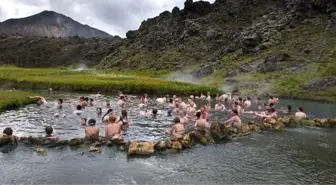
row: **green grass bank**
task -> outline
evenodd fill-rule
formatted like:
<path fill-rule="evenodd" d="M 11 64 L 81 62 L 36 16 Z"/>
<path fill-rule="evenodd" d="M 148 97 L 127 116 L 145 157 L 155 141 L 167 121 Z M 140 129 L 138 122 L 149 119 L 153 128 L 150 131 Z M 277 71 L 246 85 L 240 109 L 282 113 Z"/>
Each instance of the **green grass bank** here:
<path fill-rule="evenodd" d="M 0 112 L 2 112 L 6 110 L 15 109 L 25 105 L 36 103 L 38 101 L 35 99 L 30 99 L 27 97 L 32 96 L 36 95 L 32 93 L 31 92 L 6 90 L 0 90 Z"/>
<path fill-rule="evenodd" d="M 114 92 L 121 91 L 127 93 L 142 93 L 159 94 L 163 95 L 167 93 L 184 95 L 205 93 L 209 91 L 213 93 L 220 93 L 220 91 L 216 88 L 206 86 L 180 82 L 168 81 L 158 78 L 160 75 L 169 73 L 166 71 L 119 71 L 109 70 L 105 71 L 89 70 L 78 71 L 65 69 L 45 68 L 28 68 L 6 67 L 0 67 L 0 77 L 1 85 L 6 88 L 28 89 L 32 90 L 37 89 L 43 89 L 52 88 L 55 90 L 80 91 L 87 92 L 95 92 L 99 91 L 104 92 Z"/>

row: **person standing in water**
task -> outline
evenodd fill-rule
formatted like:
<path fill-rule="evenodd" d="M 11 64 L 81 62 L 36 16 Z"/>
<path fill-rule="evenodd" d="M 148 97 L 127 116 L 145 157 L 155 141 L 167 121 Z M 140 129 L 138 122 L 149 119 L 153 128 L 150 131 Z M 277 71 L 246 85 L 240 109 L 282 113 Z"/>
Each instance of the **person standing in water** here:
<path fill-rule="evenodd" d="M 201 116 L 201 112 L 197 112 L 196 115 L 196 121 L 194 126 L 199 130 L 205 130 L 210 128 L 210 124 L 206 121 L 208 120 L 202 118 Z"/>
<path fill-rule="evenodd" d="M 189 124 L 189 120 L 187 116 L 186 115 L 185 111 L 180 111 L 179 115 L 180 123 L 185 125 L 185 126 Z"/>
<path fill-rule="evenodd" d="M 122 110 L 121 115 L 117 120 L 118 120 L 118 123 L 122 125 L 122 128 L 126 128 L 129 127 L 129 123 L 128 118 L 127 114 L 128 115 L 126 110 Z"/>
<path fill-rule="evenodd" d="M 170 134 L 175 137 L 179 139 L 180 138 L 182 138 L 185 132 L 184 124 L 181 123 L 179 118 L 177 117 L 176 116 L 173 120 L 173 124 L 174 124 L 171 129 Z"/>
<path fill-rule="evenodd" d="M 195 103 L 193 102 L 191 102 L 189 107 L 187 108 L 188 116 L 191 117 L 195 116 L 196 112 Z"/>
<path fill-rule="evenodd" d="M 221 112 L 225 111 L 226 108 L 225 108 L 224 104 L 220 101 L 219 100 L 215 106 L 215 111 L 217 112 Z"/>

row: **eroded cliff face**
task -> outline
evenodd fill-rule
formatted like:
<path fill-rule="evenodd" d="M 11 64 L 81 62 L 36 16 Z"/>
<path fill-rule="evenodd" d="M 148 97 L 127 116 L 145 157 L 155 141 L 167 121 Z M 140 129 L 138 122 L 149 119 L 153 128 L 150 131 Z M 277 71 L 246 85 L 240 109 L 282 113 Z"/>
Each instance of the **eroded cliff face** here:
<path fill-rule="evenodd" d="M 24 18 L 18 19 L 10 19 L 0 23 L 0 33 L 5 34 L 18 34 L 24 36 L 31 36 L 54 37 L 66 37 L 77 36 L 85 38 L 90 38 L 94 37 L 103 38 L 114 38 L 107 33 L 97 29 L 91 27 L 87 25 L 83 25 L 76 21 L 75 21 L 69 17 L 63 15 L 52 11 L 43 11 L 41 13 Z"/>

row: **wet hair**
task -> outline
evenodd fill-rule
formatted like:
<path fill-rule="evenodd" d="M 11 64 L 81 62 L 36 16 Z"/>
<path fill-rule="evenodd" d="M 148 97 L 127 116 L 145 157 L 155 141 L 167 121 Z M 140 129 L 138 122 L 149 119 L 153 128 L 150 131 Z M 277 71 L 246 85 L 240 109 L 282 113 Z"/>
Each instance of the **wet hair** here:
<path fill-rule="evenodd" d="M 59 98 L 58 101 L 62 104 L 63 103 L 63 99 Z"/>
<path fill-rule="evenodd" d="M 201 116 L 201 112 L 197 111 L 199 112 L 196 112 L 196 117 L 199 119 Z"/>
<path fill-rule="evenodd" d="M 273 96 L 269 96 L 270 100 L 271 99 L 275 98 Z"/>
<path fill-rule="evenodd" d="M 80 100 L 84 100 L 85 99 L 82 95 L 82 97 L 80 97 Z"/>
<path fill-rule="evenodd" d="M 98 111 L 101 113 L 102 113 L 102 109 L 103 108 L 100 107 L 96 108 L 96 111 L 100 110 Z"/>
<path fill-rule="evenodd" d="M 275 109 L 274 108 L 270 108 L 269 111 L 269 112 L 274 113 L 275 111 Z"/>
<path fill-rule="evenodd" d="M 173 123 L 178 124 L 176 123 L 180 123 L 180 118 L 179 117 L 175 117 L 173 120 Z"/>
<path fill-rule="evenodd" d="M 259 98 L 258 96 L 257 100 L 261 100 L 260 96 Z"/>
<path fill-rule="evenodd" d="M 240 101 L 242 101 L 242 98 L 240 97 L 237 99 Z"/>
<path fill-rule="evenodd" d="M 158 110 L 157 109 L 153 109 L 152 112 L 153 115 L 157 115 Z"/>
<path fill-rule="evenodd" d="M 89 118 L 88 123 L 90 126 L 94 126 L 96 124 L 96 120 L 94 119 L 90 119 Z"/>
<path fill-rule="evenodd" d="M 272 107 L 274 106 L 274 103 L 270 103 L 269 106 Z"/>
<path fill-rule="evenodd" d="M 122 101 L 125 97 L 126 96 L 120 96 L 120 98 Z"/>
<path fill-rule="evenodd" d="M 126 116 L 128 115 L 126 110 L 122 110 L 121 113 L 120 121 L 121 120 L 128 117 Z"/>
<path fill-rule="evenodd" d="M 292 110 L 292 106 L 290 105 L 288 105 L 287 108 L 290 113 Z"/>
<path fill-rule="evenodd" d="M 92 102 L 95 100 L 92 98 L 88 99 Z"/>
<path fill-rule="evenodd" d="M 168 102 L 173 103 L 173 99 L 172 98 L 168 100 L 170 101 Z"/>
<path fill-rule="evenodd" d="M 117 119 L 116 116 L 110 116 L 108 120 L 108 123 L 115 123 Z"/>
<path fill-rule="evenodd" d="M 234 102 L 235 105 L 239 105 L 239 103 L 238 102 Z"/>
<path fill-rule="evenodd" d="M 298 107 L 298 110 L 302 112 L 305 110 L 301 107 Z"/>
<path fill-rule="evenodd" d="M 82 110 L 82 106 L 81 105 L 77 105 L 77 110 Z"/>
<path fill-rule="evenodd" d="M 87 122 L 87 118 L 83 118 L 81 119 L 82 121 L 85 120 L 83 121 Z"/>
<path fill-rule="evenodd" d="M 3 134 L 6 134 L 8 136 L 12 136 L 13 132 L 12 128 L 8 127 L 3 130 Z"/>
<path fill-rule="evenodd" d="M 233 109 L 232 112 L 236 115 L 238 115 L 238 111 L 235 109 Z"/>
<path fill-rule="evenodd" d="M 251 98 L 249 97 L 247 97 L 247 100 L 251 100 Z"/>
<path fill-rule="evenodd" d="M 46 138 L 47 137 L 51 137 L 51 135 L 53 132 L 53 128 L 50 126 L 49 126 L 45 127 Z"/>
<path fill-rule="evenodd" d="M 87 97 L 85 97 L 84 100 L 87 101 L 90 99 Z"/>
<path fill-rule="evenodd" d="M 104 117 L 111 113 L 112 111 L 113 113 L 113 109 L 108 109 L 108 110 L 104 115 L 102 118 L 102 122 L 104 122 Z"/>

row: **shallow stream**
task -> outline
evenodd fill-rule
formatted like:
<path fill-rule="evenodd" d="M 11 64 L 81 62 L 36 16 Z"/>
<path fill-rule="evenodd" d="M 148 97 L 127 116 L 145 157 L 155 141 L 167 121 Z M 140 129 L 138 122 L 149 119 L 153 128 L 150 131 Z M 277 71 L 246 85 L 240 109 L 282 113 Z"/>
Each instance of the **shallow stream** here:
<path fill-rule="evenodd" d="M 87 152 L 88 148 L 71 149 L 67 147 L 62 149 L 47 149 L 45 156 L 38 154 L 33 149 L 22 145 L 9 154 L 0 154 L 0 184 L 109 184 L 225 184 L 240 183 L 259 184 L 280 183 L 284 184 L 295 183 L 309 184 L 314 183 L 321 183 L 336 184 L 336 129 L 306 128 L 295 128 L 283 133 L 254 133 L 250 136 L 234 139 L 228 143 L 203 146 L 198 145 L 190 149 L 179 152 L 158 153 L 149 158 L 127 158 L 124 153 L 115 148 L 102 148 L 104 154 L 92 154 Z M 30 105 L 20 109 L 5 112 L 0 115 L 0 130 L 8 126 L 12 127 L 16 136 L 44 136 L 44 126 L 52 124 L 55 134 L 62 139 L 67 139 L 84 136 L 84 129 L 80 124 L 80 118 L 87 117 L 102 120 L 96 113 L 96 107 L 102 107 L 106 113 L 105 100 L 110 98 L 112 107 L 118 114 L 120 110 L 115 105 L 117 96 L 104 96 L 95 98 L 95 107 L 85 108 L 85 114 L 81 116 L 72 114 L 80 96 L 91 96 L 82 94 L 57 93 L 47 97 L 48 104 L 44 106 Z M 133 104 L 129 109 L 130 128 L 125 132 L 125 139 L 157 140 L 166 137 L 163 133 L 170 125 L 172 117 L 166 117 L 166 108 L 150 105 L 149 109 L 158 108 L 161 112 L 156 119 L 139 116 L 138 97 L 132 97 Z M 336 105 L 327 103 L 297 100 L 281 99 L 280 107 L 290 104 L 294 107 L 302 105 L 310 116 L 323 117 L 336 117 Z M 55 109 L 55 100 L 60 97 L 65 100 L 63 110 Z M 213 114 L 212 119 L 226 120 L 229 114 Z M 66 118 L 55 118 L 54 113 L 65 114 Z M 99 120 L 97 124 L 101 129 L 101 136 L 103 133 L 103 125 Z"/>

